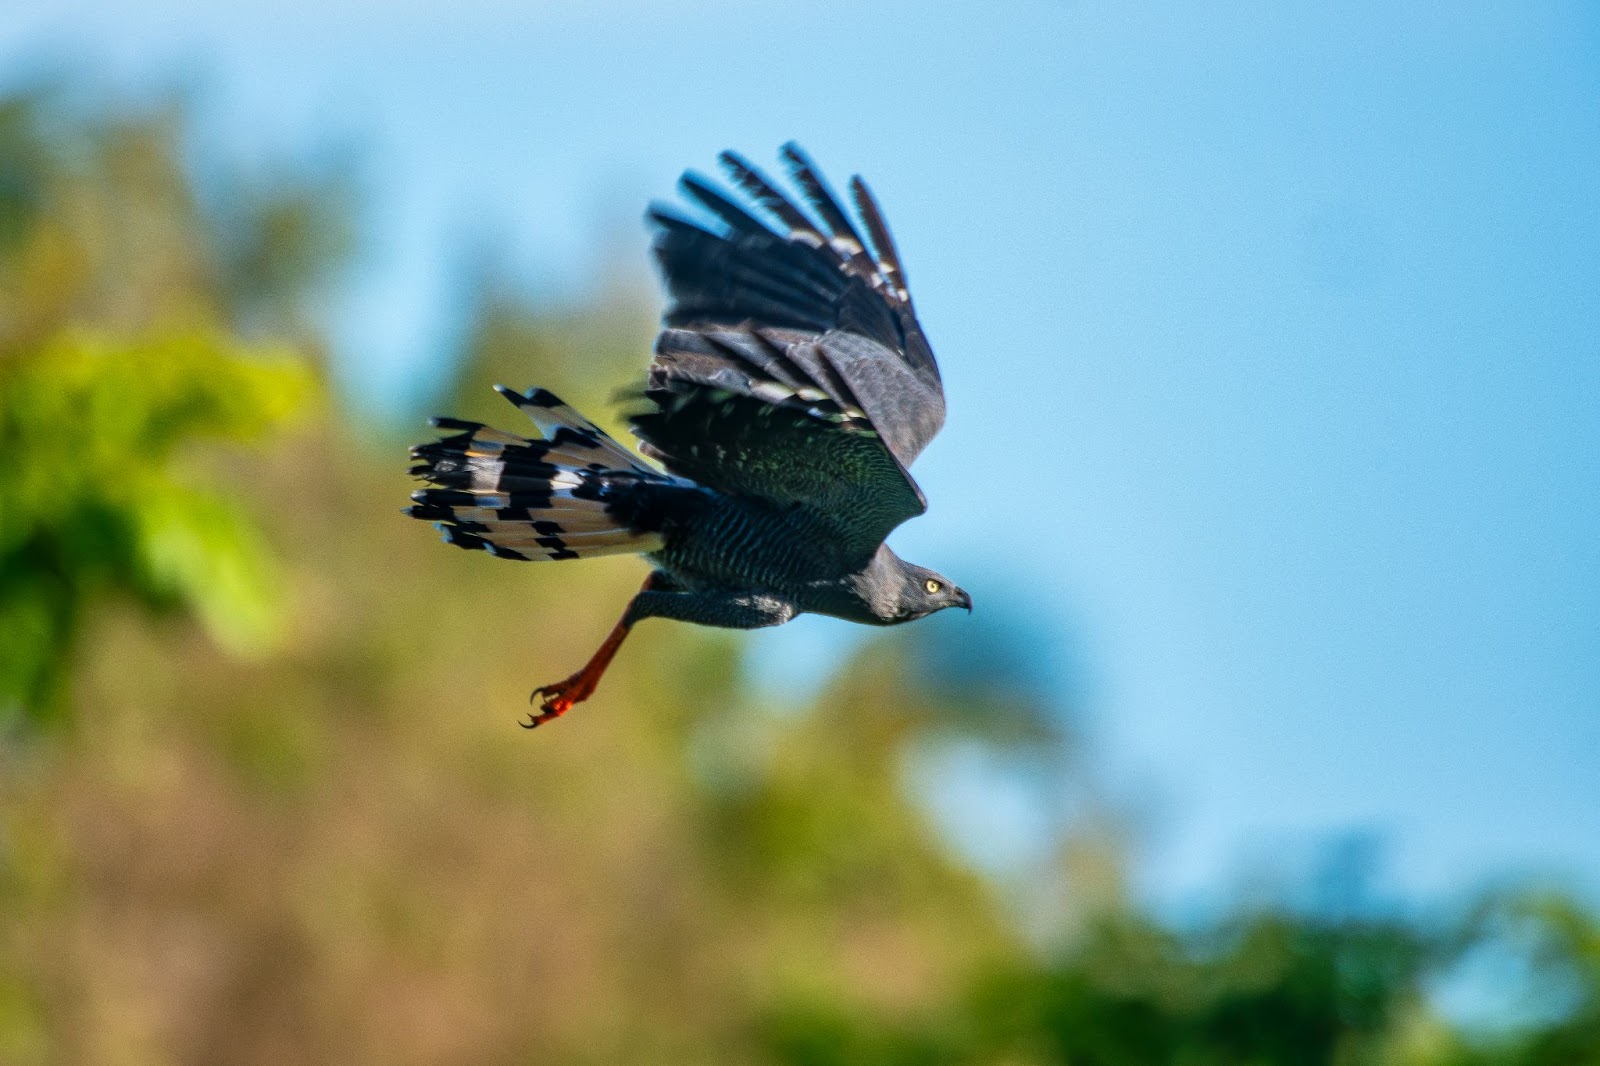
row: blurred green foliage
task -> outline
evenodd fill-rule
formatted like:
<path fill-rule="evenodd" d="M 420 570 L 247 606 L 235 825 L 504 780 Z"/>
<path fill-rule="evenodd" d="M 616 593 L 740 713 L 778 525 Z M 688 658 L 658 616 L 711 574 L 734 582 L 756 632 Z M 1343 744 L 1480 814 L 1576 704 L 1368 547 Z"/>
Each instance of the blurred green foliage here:
<path fill-rule="evenodd" d="M 9 473 L 0 483 L 0 632 L 0 722 L 23 713 L 39 719 L 64 707 L 65 685 L 83 621 L 93 606 L 119 594 L 153 611 L 191 609 L 214 637 L 233 650 L 252 650 L 268 642 L 277 620 L 277 577 L 257 525 L 232 495 L 196 487 L 205 480 L 196 463 L 179 463 L 179 450 L 196 441 L 254 441 L 302 410 L 317 388 L 308 365 L 287 355 L 251 352 L 215 335 L 175 334 L 145 342 L 119 342 L 64 332 L 37 349 L 12 353 L 0 362 L 0 454 L 6 455 Z"/>
<path fill-rule="evenodd" d="M 1126 890 L 1118 819 L 1099 794 L 1069 718 L 1025 682 L 1004 629 L 941 644 L 936 623 L 872 638 L 822 689 L 776 708 L 743 677 L 741 636 L 657 623 L 642 627 L 590 705 L 531 737 L 513 727 L 529 688 L 580 663 L 639 581 L 636 561 L 522 568 L 443 547 L 402 516 L 404 453 L 320 391 L 318 310 L 352 245 L 348 187 L 328 168 L 229 171 L 186 137 L 183 109 L 74 106 L 58 87 L 0 101 L 0 709 L 14 724 L 0 750 L 0 1063 L 641 1063 L 1550 1066 L 1600 1062 L 1600 926 L 1561 894 L 1513 892 L 1426 913 L 1243 901 L 1219 917 L 1178 924 L 1144 912 Z M 592 410 L 636 371 L 650 340 L 649 302 L 625 288 L 576 307 L 538 308 L 494 280 L 480 280 L 447 406 L 515 422 L 486 384 L 551 384 Z M 933 813 L 925 756 L 975 748 L 1049 798 L 1077 797 L 1048 816 L 1040 861 L 1003 882 L 981 874 Z M 1448 1018 L 1439 991 L 1478 956 L 1520 959 L 1527 1005 L 1479 1023 Z M 84 724 L 43 745 L 21 743 L 29 724 L 51 715 Z"/>
<path fill-rule="evenodd" d="M 278 586 L 264 541 L 238 495 L 205 487 L 207 475 L 193 444 L 256 442 L 282 427 L 319 393 L 307 359 L 290 350 L 247 345 L 232 335 L 229 324 L 262 307 L 295 308 L 330 248 L 292 220 L 319 214 L 305 205 L 322 200 L 302 194 L 227 201 L 228 224 L 208 217 L 180 159 L 182 110 L 172 104 L 129 115 L 82 110 L 61 87 L 45 87 L 0 99 L 0 435 L 9 476 L 0 481 L 0 717 L 0 724 L 51 719 L 67 709 L 67 683 L 84 620 L 95 607 L 119 598 L 157 612 L 191 611 L 214 637 L 236 652 L 262 648 L 273 633 Z"/>

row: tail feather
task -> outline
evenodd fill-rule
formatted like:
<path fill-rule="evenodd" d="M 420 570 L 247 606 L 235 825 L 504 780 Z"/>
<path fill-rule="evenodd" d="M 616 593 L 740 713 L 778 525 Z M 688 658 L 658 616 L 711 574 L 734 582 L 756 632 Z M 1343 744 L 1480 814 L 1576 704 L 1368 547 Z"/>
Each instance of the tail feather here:
<path fill-rule="evenodd" d="M 649 517 L 660 510 L 645 499 L 653 491 L 684 490 L 687 484 L 652 470 L 592 423 L 545 390 L 535 389 L 524 395 L 499 386 L 498 390 L 533 419 L 543 439 L 528 439 L 478 423 L 446 418 L 434 419 L 435 426 L 455 433 L 412 448 L 412 474 L 433 486 L 413 492 L 409 516 L 436 522 L 447 544 L 519 560 L 564 559 L 659 550 L 664 539 Z"/>
<path fill-rule="evenodd" d="M 500 508 L 473 506 L 454 507 L 422 503 L 407 509 L 410 516 L 424 520 L 452 522 L 463 525 L 473 523 L 505 527 L 505 532 L 521 529 L 530 529 L 540 535 L 610 533 L 617 529 L 617 518 L 603 511 L 592 508 Z"/>
<path fill-rule="evenodd" d="M 602 430 L 546 389 L 532 388 L 525 395 L 498 384 L 495 390 L 526 414 L 535 424 L 554 454 L 570 457 L 574 465 L 582 466 L 597 463 L 602 467 L 613 467 L 653 476 L 661 475 L 640 463 L 636 457 Z"/>
<path fill-rule="evenodd" d="M 544 536 L 512 536 L 474 532 L 463 527 L 439 523 L 438 527 L 445 542 L 469 550 L 485 550 L 498 557 L 523 561 L 586 558 L 617 554 L 634 554 L 659 548 L 659 537 L 653 545 L 631 533 L 616 531 L 611 534 L 573 537 L 569 534 Z"/>

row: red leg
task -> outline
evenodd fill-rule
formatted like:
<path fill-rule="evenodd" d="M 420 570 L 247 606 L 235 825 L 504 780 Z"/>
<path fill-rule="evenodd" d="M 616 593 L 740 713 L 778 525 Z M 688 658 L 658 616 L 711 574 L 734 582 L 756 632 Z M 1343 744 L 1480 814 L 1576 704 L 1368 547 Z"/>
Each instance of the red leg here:
<path fill-rule="evenodd" d="M 592 695 L 605 671 L 631 629 L 630 615 L 632 605 L 630 601 L 630 611 L 625 613 L 599 648 L 581 670 L 564 680 L 535 689 L 529 701 L 540 700 L 540 710 L 536 713 L 530 713 L 528 721 L 520 723 L 524 728 L 532 729 L 551 719 L 561 717 L 576 704 L 584 701 Z M 641 592 L 651 589 L 654 578 L 654 573 L 644 583 Z"/>

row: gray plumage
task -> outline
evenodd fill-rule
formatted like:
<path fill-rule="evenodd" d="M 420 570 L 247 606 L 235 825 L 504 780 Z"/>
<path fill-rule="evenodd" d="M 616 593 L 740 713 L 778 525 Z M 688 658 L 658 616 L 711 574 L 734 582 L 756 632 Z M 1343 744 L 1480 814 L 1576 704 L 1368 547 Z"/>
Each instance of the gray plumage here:
<path fill-rule="evenodd" d="M 720 158 L 749 207 L 694 173 L 683 176 L 682 188 L 710 217 L 697 221 L 656 205 L 648 216 L 657 229 L 654 249 L 670 300 L 639 410 L 629 420 L 643 452 L 665 466 L 665 474 L 648 466 L 547 391 L 502 392 L 535 420 L 544 439 L 529 440 L 476 424 L 441 418 L 436 424 L 458 432 L 413 450 L 414 473 L 432 486 L 414 494 L 413 517 L 438 520 L 448 542 L 512 559 L 560 559 L 633 550 L 649 557 L 656 569 L 603 648 L 582 672 L 534 694 L 544 700 L 534 726 L 587 697 L 630 626 L 648 616 L 733 628 L 772 626 L 807 611 L 880 626 L 905 622 L 950 606 L 971 607 L 968 595 L 939 574 L 900 560 L 883 542 L 892 529 L 927 506 L 907 468 L 943 424 L 945 405 L 937 364 L 914 314 L 901 262 L 877 204 L 859 177 L 850 184 L 860 230 L 812 163 L 791 143 L 781 153 L 811 215 L 744 159 L 727 152 Z"/>

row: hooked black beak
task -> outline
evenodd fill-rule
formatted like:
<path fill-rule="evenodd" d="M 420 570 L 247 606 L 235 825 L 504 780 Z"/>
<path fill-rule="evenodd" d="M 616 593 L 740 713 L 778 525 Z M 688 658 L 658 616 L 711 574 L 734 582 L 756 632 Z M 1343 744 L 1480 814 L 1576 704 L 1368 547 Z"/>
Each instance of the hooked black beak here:
<path fill-rule="evenodd" d="M 959 598 L 957 602 L 960 606 L 964 607 L 970 615 L 973 609 L 971 597 L 966 591 L 957 589 Z"/>

